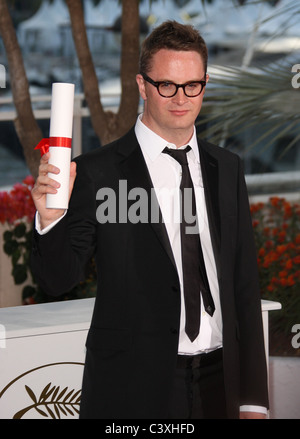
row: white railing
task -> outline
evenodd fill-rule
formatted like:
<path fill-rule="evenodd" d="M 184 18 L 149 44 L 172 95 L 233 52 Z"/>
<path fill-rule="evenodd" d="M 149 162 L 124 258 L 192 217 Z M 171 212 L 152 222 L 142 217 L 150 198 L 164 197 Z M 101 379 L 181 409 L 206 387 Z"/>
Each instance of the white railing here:
<path fill-rule="evenodd" d="M 276 192 L 276 196 L 280 197 L 284 197 L 291 201 L 300 202 L 300 171 L 290 171 L 288 172 L 279 172 L 260 174 L 246 175 L 246 182 L 250 197 L 251 202 L 255 202 L 260 201 L 265 202 L 270 196 Z M 262 189 L 263 187 L 263 193 L 261 196 Z"/>
<path fill-rule="evenodd" d="M 263 174 L 258 174 L 246 175 L 247 186 L 252 198 L 257 193 L 261 193 L 261 188 L 264 187 L 264 194 L 272 193 L 276 192 L 295 200 L 300 200 L 300 169 L 299 171 L 281 172 L 275 172 Z M 73 129 L 72 152 L 73 157 L 80 155 L 82 151 L 82 118 L 86 117 L 90 117 L 90 113 L 89 109 L 85 104 L 85 98 L 84 94 L 76 94 L 74 101 L 74 114 Z M 31 98 L 34 114 L 37 120 L 50 119 L 50 112 L 51 94 L 47 95 L 32 95 Z M 16 112 L 14 108 L 12 97 L 0 97 L 0 122 L 5 121 L 13 121 L 16 116 Z M 118 93 L 105 93 L 101 92 L 101 100 L 106 110 L 116 111 L 120 97 Z"/>

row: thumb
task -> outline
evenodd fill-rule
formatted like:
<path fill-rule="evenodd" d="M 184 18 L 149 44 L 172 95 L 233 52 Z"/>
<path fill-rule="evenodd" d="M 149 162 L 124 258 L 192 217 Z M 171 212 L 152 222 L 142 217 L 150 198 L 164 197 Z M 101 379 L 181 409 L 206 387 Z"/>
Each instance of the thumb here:
<path fill-rule="evenodd" d="M 73 188 L 76 177 L 76 164 L 75 162 L 71 162 L 70 167 L 70 175 L 69 192 L 69 196 L 70 198 Z"/>

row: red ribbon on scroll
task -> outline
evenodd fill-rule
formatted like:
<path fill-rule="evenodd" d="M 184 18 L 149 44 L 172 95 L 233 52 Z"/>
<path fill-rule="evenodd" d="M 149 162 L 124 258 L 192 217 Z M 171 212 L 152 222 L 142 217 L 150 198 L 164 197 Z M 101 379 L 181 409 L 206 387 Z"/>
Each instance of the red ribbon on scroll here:
<path fill-rule="evenodd" d="M 49 147 L 53 146 L 56 147 L 64 147 L 71 148 L 72 143 L 72 139 L 71 138 L 63 137 L 52 137 L 48 138 L 43 138 L 38 144 L 35 148 L 36 149 L 40 149 L 41 156 L 48 152 L 49 151 Z"/>

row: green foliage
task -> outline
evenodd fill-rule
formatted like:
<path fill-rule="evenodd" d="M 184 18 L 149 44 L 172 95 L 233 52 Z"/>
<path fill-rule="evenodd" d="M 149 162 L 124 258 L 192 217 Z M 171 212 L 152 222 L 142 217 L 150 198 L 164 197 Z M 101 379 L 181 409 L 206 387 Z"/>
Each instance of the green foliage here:
<path fill-rule="evenodd" d="M 31 232 L 26 230 L 26 225 L 22 222 L 13 226 L 11 230 L 5 231 L 3 236 L 4 240 L 3 250 L 7 255 L 11 257 L 12 263 L 12 271 L 11 273 L 14 279 L 15 284 L 19 285 L 23 283 L 27 280 L 28 276 L 28 266 L 30 254 L 29 255 L 30 247 Z"/>

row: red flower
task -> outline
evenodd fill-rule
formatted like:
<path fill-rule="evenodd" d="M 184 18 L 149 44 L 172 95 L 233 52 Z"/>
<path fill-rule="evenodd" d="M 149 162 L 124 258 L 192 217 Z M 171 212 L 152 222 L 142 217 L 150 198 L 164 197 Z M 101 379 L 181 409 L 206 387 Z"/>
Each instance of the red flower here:
<path fill-rule="evenodd" d="M 280 198 L 278 197 L 271 197 L 270 200 L 271 205 L 274 207 L 278 207 L 280 202 Z"/>
<path fill-rule="evenodd" d="M 284 242 L 286 235 L 286 231 L 284 230 L 280 231 L 278 234 L 278 238 L 279 242 L 282 242 L 280 243 Z"/>
<path fill-rule="evenodd" d="M 294 264 L 296 264 L 300 265 L 300 255 L 298 255 L 294 257 L 293 260 Z"/>
<path fill-rule="evenodd" d="M 10 192 L 0 192 L 0 221 L 3 225 L 6 222 L 11 224 L 20 219 L 26 219 L 29 223 L 33 220 L 35 213 L 35 207 L 31 195 L 31 190 L 34 184 L 34 180 L 32 176 L 28 176 L 23 180 L 22 184 L 20 183 L 15 184 Z"/>
<path fill-rule="evenodd" d="M 287 284 L 288 286 L 292 286 L 295 285 L 296 282 L 295 281 L 293 274 L 289 275 L 291 276 L 288 276 L 287 280 Z"/>
<path fill-rule="evenodd" d="M 286 253 L 287 247 L 287 245 L 279 245 L 276 247 L 276 251 L 277 251 L 279 255 L 282 255 L 285 251 Z"/>

